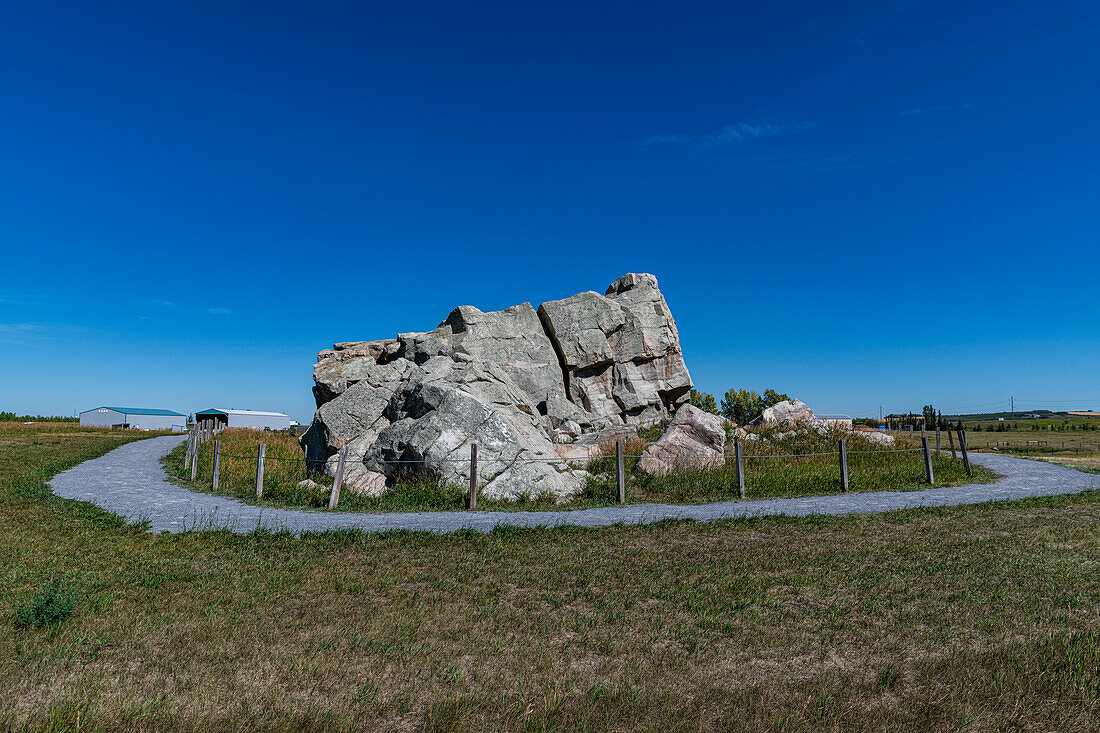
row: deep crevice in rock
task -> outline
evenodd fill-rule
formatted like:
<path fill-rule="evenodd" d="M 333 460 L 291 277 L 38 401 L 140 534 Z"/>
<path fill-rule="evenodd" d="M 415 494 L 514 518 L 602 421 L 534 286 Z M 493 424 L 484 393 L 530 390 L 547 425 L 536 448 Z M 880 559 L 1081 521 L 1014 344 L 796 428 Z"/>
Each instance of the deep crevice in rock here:
<path fill-rule="evenodd" d="M 558 360 L 559 368 L 561 372 L 566 399 L 575 405 L 576 403 L 572 396 L 570 388 L 570 375 L 563 351 L 552 326 L 549 322 L 541 306 L 536 311 L 541 325 L 544 332 L 551 344 Z"/>

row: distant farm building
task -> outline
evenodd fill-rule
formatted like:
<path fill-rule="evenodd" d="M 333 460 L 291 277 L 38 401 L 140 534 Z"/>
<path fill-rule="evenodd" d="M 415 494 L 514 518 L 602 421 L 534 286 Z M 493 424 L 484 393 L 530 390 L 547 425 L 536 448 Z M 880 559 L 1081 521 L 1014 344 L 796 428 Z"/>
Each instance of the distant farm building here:
<path fill-rule="evenodd" d="M 200 427 L 204 427 L 209 422 L 216 429 L 231 427 L 278 430 L 285 430 L 289 428 L 291 423 L 290 417 L 284 413 L 247 410 L 212 408 L 195 413 L 196 424 Z"/>
<path fill-rule="evenodd" d="M 827 414 L 823 415 L 816 415 L 817 418 L 827 423 L 832 427 L 835 427 L 847 429 L 852 429 L 853 425 L 853 421 L 850 416 L 842 414 Z"/>
<path fill-rule="evenodd" d="M 103 406 L 78 413 L 80 426 L 114 427 L 145 430 L 165 430 L 186 431 L 186 416 L 177 412 L 160 409 L 113 407 Z"/>

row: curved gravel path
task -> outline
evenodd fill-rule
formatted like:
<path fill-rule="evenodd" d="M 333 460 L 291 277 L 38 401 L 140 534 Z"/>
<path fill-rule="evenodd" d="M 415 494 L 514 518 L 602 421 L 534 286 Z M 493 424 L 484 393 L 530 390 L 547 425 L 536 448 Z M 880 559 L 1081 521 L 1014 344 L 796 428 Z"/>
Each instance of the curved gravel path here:
<path fill-rule="evenodd" d="M 153 532 L 224 528 L 241 534 L 259 528 L 297 533 L 353 528 L 371 531 L 406 529 L 447 533 L 466 528 L 487 532 L 499 525 L 532 527 L 565 525 L 584 526 L 647 523 L 671 518 L 700 520 L 778 515 L 795 516 L 881 512 L 913 507 L 945 506 L 1074 493 L 1100 489 L 1100 477 L 1048 463 L 990 454 L 971 454 L 971 460 L 1006 476 L 994 484 L 977 484 L 908 492 L 872 492 L 797 498 L 733 501 L 701 505 L 642 504 L 591 509 L 559 511 L 454 511 L 378 514 L 279 509 L 253 506 L 231 498 L 190 491 L 168 481 L 159 460 L 184 439 L 170 436 L 134 442 L 54 476 L 49 485 L 57 496 L 90 502 L 129 521 L 148 521 Z"/>

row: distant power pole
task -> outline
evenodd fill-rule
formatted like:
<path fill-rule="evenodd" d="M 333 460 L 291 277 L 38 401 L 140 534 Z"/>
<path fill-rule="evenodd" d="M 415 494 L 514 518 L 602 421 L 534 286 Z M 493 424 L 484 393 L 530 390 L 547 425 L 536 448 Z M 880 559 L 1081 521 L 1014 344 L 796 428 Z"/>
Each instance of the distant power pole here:
<path fill-rule="evenodd" d="M 881 406 L 879 406 L 879 422 L 881 423 L 883 418 L 882 415 L 883 407 Z"/>
<path fill-rule="evenodd" d="M 1013 420 L 1015 419 L 1014 410 L 1014 396 L 1010 396 L 1010 406 L 1012 418 Z"/>

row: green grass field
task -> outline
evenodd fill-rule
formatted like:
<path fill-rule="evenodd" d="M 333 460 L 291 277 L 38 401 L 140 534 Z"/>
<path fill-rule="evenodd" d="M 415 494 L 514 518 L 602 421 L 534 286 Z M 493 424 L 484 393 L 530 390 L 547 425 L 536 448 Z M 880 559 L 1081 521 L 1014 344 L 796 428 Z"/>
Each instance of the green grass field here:
<path fill-rule="evenodd" d="M 289 435 L 245 429 L 228 429 L 219 434 L 223 455 L 219 478 L 219 493 L 270 507 L 327 508 L 333 479 L 308 471 L 296 441 Z M 753 499 L 842 493 L 835 436 L 812 433 L 771 443 L 745 442 L 746 498 Z M 640 438 L 626 444 L 627 503 L 665 502 L 674 503 L 699 503 L 731 500 L 739 497 L 735 462 L 731 456 L 723 466 L 704 470 L 689 467 L 678 469 L 666 476 L 650 476 L 636 469 L 637 459 L 648 443 Z M 891 452 L 856 435 L 848 435 L 849 491 L 909 491 L 929 488 L 921 452 Z M 391 511 L 463 510 L 468 488 L 428 477 L 399 484 L 380 498 L 361 497 L 348 490 L 342 491 L 339 509 L 347 511 L 385 512 Z M 607 445 L 603 456 L 587 466 L 593 475 L 584 492 L 566 505 L 555 505 L 551 498 L 516 502 L 479 500 L 479 510 L 522 510 L 556 508 L 585 508 L 618 504 L 612 445 Z M 166 471 L 187 489 L 211 491 L 212 457 L 209 443 L 201 454 L 196 481 L 190 482 L 190 469 L 184 464 L 185 446 L 176 447 L 164 460 Z M 968 477 L 960 460 L 951 460 L 949 452 L 932 456 L 937 487 L 995 480 L 997 474 L 983 467 L 974 465 L 974 475 Z M 256 457 L 259 442 L 267 444 L 263 498 L 257 502 L 255 494 Z M 321 488 L 298 488 L 297 483 L 311 477 Z M 918 445 L 899 437 L 898 448 L 913 448 Z M 776 456 L 800 454 L 796 459 Z"/>
<path fill-rule="evenodd" d="M 286 535 L 207 533 L 153 536 L 85 504 L 52 497 L 43 483 L 53 473 L 140 436 L 96 431 L 2 430 L 0 445 L 0 726 L 17 730 L 424 730 L 572 731 L 577 730 L 1088 730 L 1100 727 L 1100 495 L 1079 496 L 845 518 L 772 519 L 598 529 L 516 530 L 454 535 L 333 533 L 296 539 Z M 40 628 L 17 626 L 15 610 L 59 576 L 76 604 L 70 619 Z"/>
<path fill-rule="evenodd" d="M 968 447 L 977 450 L 996 447 L 998 451 L 1025 455 L 1092 454 L 1100 452 L 1100 432 L 1088 431 L 1077 432 L 1039 431 L 1024 430 L 999 432 L 993 431 L 982 431 L 978 432 L 968 429 L 966 433 Z M 942 434 L 941 442 L 946 446 L 946 433 Z"/>

